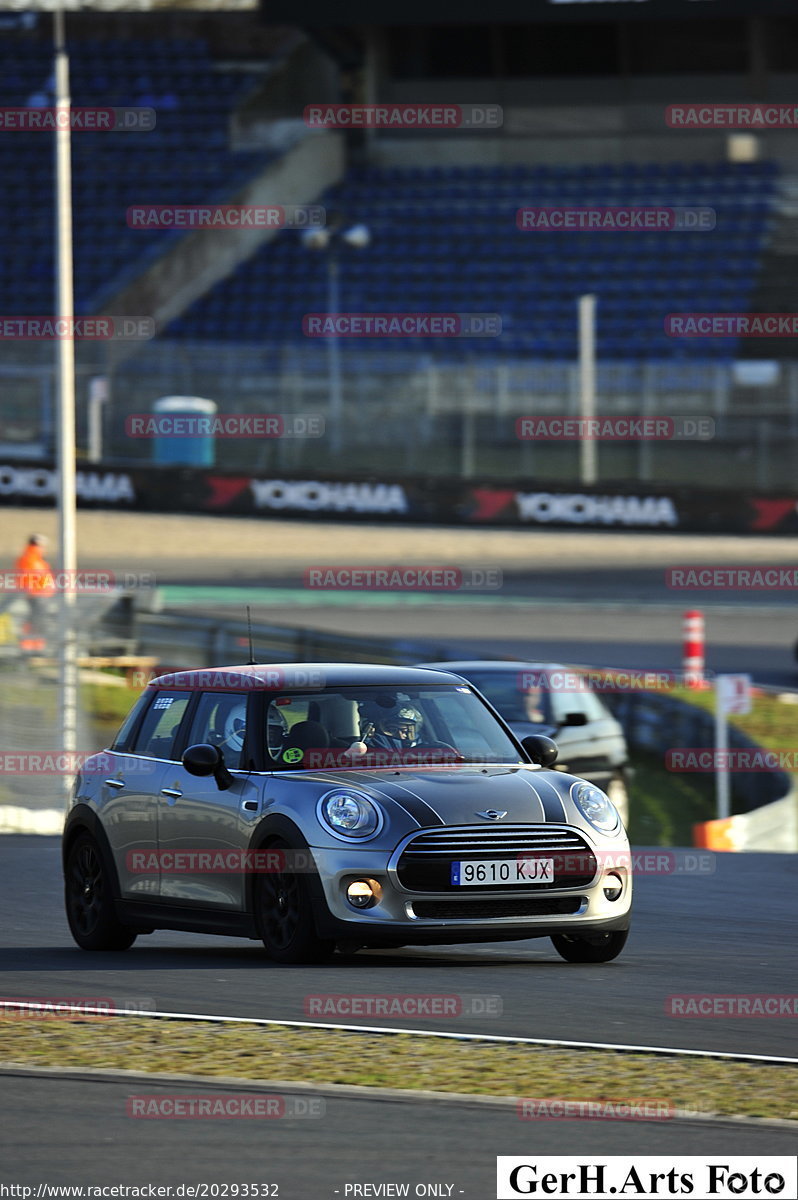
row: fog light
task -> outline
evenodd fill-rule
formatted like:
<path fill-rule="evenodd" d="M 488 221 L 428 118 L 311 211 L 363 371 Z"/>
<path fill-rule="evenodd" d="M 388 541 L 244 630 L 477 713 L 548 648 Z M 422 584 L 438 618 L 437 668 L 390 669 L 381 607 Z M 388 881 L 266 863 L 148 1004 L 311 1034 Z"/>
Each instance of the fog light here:
<path fill-rule="evenodd" d="M 365 909 L 371 907 L 380 899 L 382 890 L 378 882 L 372 879 L 351 881 L 347 886 L 347 899 L 352 906 L 359 909 Z"/>
<path fill-rule="evenodd" d="M 615 874 L 611 874 L 606 877 L 603 889 L 605 898 L 609 901 L 616 901 L 620 896 L 623 889 L 623 882 L 619 876 Z"/>

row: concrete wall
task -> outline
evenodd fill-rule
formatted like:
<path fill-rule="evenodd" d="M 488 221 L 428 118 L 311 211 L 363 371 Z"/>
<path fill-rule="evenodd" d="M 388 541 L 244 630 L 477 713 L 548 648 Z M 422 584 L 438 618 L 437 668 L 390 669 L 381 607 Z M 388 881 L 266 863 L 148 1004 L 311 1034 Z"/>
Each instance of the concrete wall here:
<path fill-rule="evenodd" d="M 778 852 L 798 852 L 798 795 L 794 788 L 784 798 L 750 812 L 722 820 L 710 821 L 694 825 L 694 844 L 699 847 L 720 851 L 744 852 L 749 851 Z"/>
<path fill-rule="evenodd" d="M 798 852 L 798 796 L 794 777 L 783 771 L 737 773 L 732 778 L 732 789 L 743 799 L 749 810 L 726 819 L 694 824 L 694 844 L 698 847 L 719 851 Z M 655 691 L 606 696 L 622 725 L 629 744 L 649 752 L 664 753 L 671 748 L 712 746 L 714 742 L 714 715 L 696 707 Z M 731 749 L 757 746 L 753 740 L 733 727 L 729 727 L 729 745 Z"/>
<path fill-rule="evenodd" d="M 503 108 L 502 128 L 479 135 L 431 132 L 422 138 L 404 133 L 374 133 L 369 144 L 372 161 L 386 165 L 453 163 L 590 163 L 634 161 L 713 161 L 727 158 L 729 130 L 683 131 L 667 127 L 664 110 L 671 104 L 734 102 L 793 103 L 798 86 L 798 75 L 771 75 L 765 95 L 758 94 L 747 76 L 710 77 L 694 76 L 635 79 L 547 80 L 458 80 L 380 81 L 379 100 L 393 103 L 490 104 Z M 759 158 L 776 158 L 787 169 L 798 169 L 798 146 L 793 129 L 758 132 Z"/>

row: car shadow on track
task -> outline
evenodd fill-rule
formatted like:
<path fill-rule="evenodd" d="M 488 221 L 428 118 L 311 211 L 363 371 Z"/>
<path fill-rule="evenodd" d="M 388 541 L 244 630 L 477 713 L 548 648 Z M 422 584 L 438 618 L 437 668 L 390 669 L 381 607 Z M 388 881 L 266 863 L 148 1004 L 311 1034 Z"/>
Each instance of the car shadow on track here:
<path fill-rule="evenodd" d="M 402 969 L 419 971 L 473 969 L 494 970 L 502 966 L 547 967 L 574 970 L 575 966 L 560 959 L 552 948 L 542 945 L 537 953 L 524 949 L 511 954 L 490 952 L 487 946 L 480 953 L 464 951 L 458 947 L 441 947 L 422 953 L 416 948 L 393 952 L 374 950 L 357 953 L 338 953 L 328 962 L 288 966 L 272 962 L 260 946 L 223 946 L 205 945 L 148 947 L 142 943 L 124 952 L 88 953 L 69 946 L 37 947 L 19 947 L 0 949 L 0 974 L 35 974 L 39 972 L 80 973 L 163 971 L 172 969 L 187 970 L 237 970 L 268 969 L 284 972 L 332 972 L 337 969 L 379 971 Z M 604 965 L 618 969 L 623 960 Z"/>

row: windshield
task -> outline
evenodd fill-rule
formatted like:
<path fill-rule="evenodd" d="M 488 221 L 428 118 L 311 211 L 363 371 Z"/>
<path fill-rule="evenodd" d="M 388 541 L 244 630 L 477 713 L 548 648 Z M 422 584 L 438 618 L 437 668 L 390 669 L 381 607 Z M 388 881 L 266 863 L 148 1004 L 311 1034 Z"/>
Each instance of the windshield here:
<path fill-rule="evenodd" d="M 274 695 L 267 709 L 267 758 L 273 769 L 300 769 L 334 767 L 374 767 L 398 765 L 455 764 L 465 762 L 500 762 L 517 763 L 523 759 L 501 726 L 467 685 L 434 685 L 420 688 L 348 687 L 298 694 Z"/>
<path fill-rule="evenodd" d="M 551 694 L 545 689 L 531 685 L 525 677 L 532 673 L 512 670 L 506 671 L 467 672 L 475 685 L 508 722 L 528 723 L 552 726 L 557 722 L 552 711 Z"/>

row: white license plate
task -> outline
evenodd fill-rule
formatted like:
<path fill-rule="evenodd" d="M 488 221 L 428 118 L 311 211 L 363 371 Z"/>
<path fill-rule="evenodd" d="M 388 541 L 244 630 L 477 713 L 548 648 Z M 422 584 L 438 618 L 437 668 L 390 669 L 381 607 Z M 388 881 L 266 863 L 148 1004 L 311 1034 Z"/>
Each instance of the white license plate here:
<path fill-rule="evenodd" d="M 484 886 L 505 884 L 509 885 L 550 883 L 554 883 L 554 859 L 513 858 L 498 860 L 464 860 L 451 863 L 451 885 L 456 886 Z"/>

